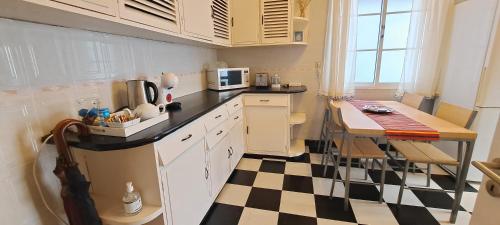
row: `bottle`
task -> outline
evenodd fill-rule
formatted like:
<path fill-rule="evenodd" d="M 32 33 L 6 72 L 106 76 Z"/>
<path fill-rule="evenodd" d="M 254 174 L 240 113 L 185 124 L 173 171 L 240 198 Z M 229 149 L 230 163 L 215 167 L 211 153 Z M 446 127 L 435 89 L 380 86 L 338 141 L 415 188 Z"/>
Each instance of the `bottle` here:
<path fill-rule="evenodd" d="M 133 188 L 132 182 L 127 182 L 126 185 L 126 191 L 122 199 L 122 201 L 124 206 L 124 210 L 126 214 L 136 214 L 140 212 L 142 208 L 142 202 L 140 194 L 138 192 L 134 191 L 134 186 Z"/>

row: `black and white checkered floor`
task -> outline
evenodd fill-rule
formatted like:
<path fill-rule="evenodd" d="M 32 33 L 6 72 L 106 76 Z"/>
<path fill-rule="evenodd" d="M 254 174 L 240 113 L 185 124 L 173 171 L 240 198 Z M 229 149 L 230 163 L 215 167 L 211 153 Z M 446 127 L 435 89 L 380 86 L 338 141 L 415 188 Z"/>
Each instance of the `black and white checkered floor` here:
<path fill-rule="evenodd" d="M 422 225 L 449 224 L 450 209 L 453 199 L 453 193 L 435 192 L 425 192 L 418 190 L 405 190 L 401 208 L 397 210 L 396 203 L 402 173 L 393 163 L 387 172 L 383 204 L 378 204 L 379 186 L 356 184 L 351 184 L 350 207 L 348 211 L 343 211 L 343 204 L 344 184 L 337 182 L 333 200 L 328 197 L 332 180 L 333 166 L 329 166 L 326 178 L 322 176 L 321 155 L 312 150 L 299 159 L 283 160 L 279 161 L 258 155 L 245 155 L 240 162 L 221 192 L 202 223 L 208 225 L 351 225 L 357 224 L 374 225 Z M 467 184 L 456 225 L 468 225 L 470 219 L 477 193 L 478 184 Z M 439 167 L 433 167 L 431 187 L 440 189 L 453 190 L 455 180 Z M 409 173 L 407 183 L 412 186 L 423 186 L 426 182 L 426 174 L 417 169 L 416 173 Z M 380 168 L 369 172 L 368 182 L 379 182 L 380 176 Z M 352 171 L 352 178 L 362 180 L 364 176 L 364 169 L 355 167 Z M 345 177 L 345 167 L 340 167 L 340 177 Z"/>

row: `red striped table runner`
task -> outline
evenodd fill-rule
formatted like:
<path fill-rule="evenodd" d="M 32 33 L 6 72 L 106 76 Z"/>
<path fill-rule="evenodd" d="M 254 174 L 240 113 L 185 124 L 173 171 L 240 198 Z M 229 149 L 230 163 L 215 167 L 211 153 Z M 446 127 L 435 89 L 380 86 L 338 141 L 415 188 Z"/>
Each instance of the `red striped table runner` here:
<path fill-rule="evenodd" d="M 384 106 L 384 105 L 373 101 L 353 100 L 348 102 L 350 103 L 385 129 L 386 136 L 390 139 L 409 140 L 432 141 L 439 140 L 439 132 L 400 113 L 396 111 L 391 113 L 383 114 L 372 113 L 363 111 L 363 106 L 367 105 L 371 105 Z"/>

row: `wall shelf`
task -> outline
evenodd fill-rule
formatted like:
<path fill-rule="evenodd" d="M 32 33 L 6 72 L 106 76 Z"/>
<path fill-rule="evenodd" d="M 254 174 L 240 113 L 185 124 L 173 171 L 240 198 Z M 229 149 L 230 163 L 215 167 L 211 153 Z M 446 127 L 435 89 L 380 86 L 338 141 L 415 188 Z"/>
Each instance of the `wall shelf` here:
<path fill-rule="evenodd" d="M 92 195 L 96 205 L 97 210 L 101 219 L 102 219 L 103 224 L 110 225 L 141 225 L 150 222 L 155 219 L 162 214 L 162 207 L 160 206 L 148 205 L 143 203 L 143 209 L 138 214 L 132 215 L 128 215 L 124 214 L 123 207 L 120 201 L 113 199 L 97 195 Z"/>
<path fill-rule="evenodd" d="M 304 17 L 293 17 L 294 30 L 297 31 L 301 31 L 305 30 L 309 22 L 309 19 Z"/>

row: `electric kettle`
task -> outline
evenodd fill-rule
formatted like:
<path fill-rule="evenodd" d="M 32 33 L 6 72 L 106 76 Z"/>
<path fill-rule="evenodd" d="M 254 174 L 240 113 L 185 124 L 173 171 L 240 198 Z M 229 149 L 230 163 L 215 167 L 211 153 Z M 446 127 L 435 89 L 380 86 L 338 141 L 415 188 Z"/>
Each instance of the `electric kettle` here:
<path fill-rule="evenodd" d="M 130 80 L 126 82 L 127 88 L 128 104 L 128 108 L 133 109 L 142 104 L 146 103 L 155 104 L 158 98 L 158 89 L 156 85 L 152 82 L 144 80 Z"/>

